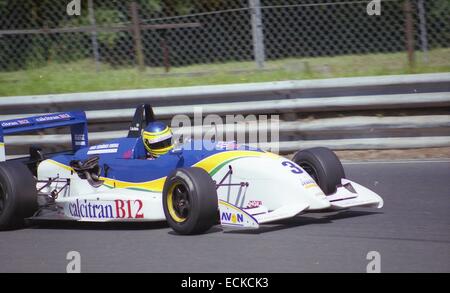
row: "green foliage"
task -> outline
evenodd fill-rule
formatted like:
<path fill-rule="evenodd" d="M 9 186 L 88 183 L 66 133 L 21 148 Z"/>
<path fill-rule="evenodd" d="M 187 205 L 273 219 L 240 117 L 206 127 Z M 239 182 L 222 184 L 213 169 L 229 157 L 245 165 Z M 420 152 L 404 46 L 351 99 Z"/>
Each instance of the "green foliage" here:
<path fill-rule="evenodd" d="M 95 16 L 97 25 L 101 26 L 105 26 L 109 24 L 113 24 L 122 23 L 126 21 L 126 16 L 121 12 L 116 10 L 108 9 L 100 9 L 95 11 Z M 120 32 L 118 33 L 105 33 L 103 32 L 98 34 L 98 40 L 105 45 L 110 47 L 114 46 L 115 42 L 121 37 L 125 34 Z"/>
<path fill-rule="evenodd" d="M 140 0 L 139 3 L 141 8 L 152 12 L 161 12 L 163 8 L 163 1 L 161 0 Z"/>
<path fill-rule="evenodd" d="M 404 49 L 403 29 L 389 23 L 387 18 L 367 17 L 363 10 L 357 20 L 351 19 L 344 12 L 345 6 L 316 7 L 312 10 L 315 14 L 303 22 L 289 20 L 293 31 L 304 31 L 316 37 L 310 43 L 308 40 L 294 41 L 288 37 L 279 39 L 278 35 L 286 28 L 285 20 L 278 20 L 276 13 L 266 19 L 265 40 L 268 48 L 289 46 L 293 51 L 308 52 L 301 56 L 314 55 L 336 55 L 347 54 L 348 48 L 353 47 L 351 53 L 366 52 L 381 52 L 368 42 L 363 30 L 358 30 L 359 26 L 373 27 L 373 31 L 382 32 L 384 36 L 390 36 L 389 46 L 383 47 L 384 52 L 397 52 Z M 0 71 L 13 70 L 42 66 L 54 62 L 74 61 L 92 57 L 91 35 L 84 33 L 69 34 L 0 37 L 0 60 L 2 60 Z M 0 29 L 27 29 L 69 27 L 90 25 L 87 0 L 82 0 L 82 15 L 75 17 L 68 17 L 65 9 L 70 0 L 0 0 Z M 224 34 L 229 39 L 240 39 L 240 45 L 237 41 L 232 52 L 245 52 L 251 40 L 251 34 L 247 33 L 249 40 L 242 40 L 242 35 L 223 25 L 224 21 L 207 18 L 203 29 L 198 31 L 204 33 L 194 48 L 187 48 L 175 41 L 171 42 L 170 53 L 176 56 L 189 56 L 189 58 L 178 58 L 182 64 L 172 64 L 176 66 L 219 59 L 215 55 L 228 48 L 224 46 Z M 145 23 L 164 23 L 164 21 L 153 22 L 148 20 L 169 16 L 190 14 L 245 7 L 248 0 L 137 0 L 140 8 L 139 13 Z M 98 33 L 98 40 L 102 61 L 115 65 L 130 64 L 134 62 L 132 37 L 129 32 L 109 33 Z M 450 43 L 450 0 L 425 0 L 428 26 L 434 30 L 429 32 L 429 42 L 431 49 Z M 95 18 L 98 26 L 129 24 L 131 20 L 130 13 L 130 0 L 94 0 Z M 403 17 L 402 0 L 383 3 L 383 13 L 399 18 Z M 324 40 L 332 39 L 337 35 L 342 35 L 355 42 L 350 45 L 331 44 L 321 52 L 316 52 Z M 147 44 L 158 46 L 158 33 L 147 31 L 142 34 Z M 299 4 L 297 0 L 264 0 L 263 5 Z M 272 59 L 288 57 L 282 50 L 277 51 L 268 49 L 268 57 Z M 200 56 L 199 49 L 205 47 L 219 48 L 209 52 L 209 56 Z M 324 24 L 322 29 L 320 19 L 328 19 L 334 10 L 340 12 L 333 14 L 330 25 Z M 248 60 L 248 53 L 242 53 L 242 56 L 231 56 L 230 60 Z M 333 2 L 328 0 L 305 0 L 300 3 L 314 3 Z M 208 27 L 220 28 L 214 33 L 204 32 Z M 162 59 L 160 56 L 146 56 L 146 60 Z M 268 9 L 264 12 L 268 16 L 272 11 Z M 120 58 L 119 62 L 113 58 L 114 54 Z M 271 24 L 266 22 L 272 18 Z M 230 22 L 237 19 L 231 18 Z"/>
<path fill-rule="evenodd" d="M 103 63 L 101 72 L 96 72 L 95 65 L 89 59 L 65 64 L 51 64 L 44 67 L 5 73 L 0 72 L 0 96 L 65 93 L 146 88 L 171 87 L 222 84 L 277 81 L 286 80 L 321 78 L 415 73 L 444 72 L 450 72 L 450 49 L 430 50 L 429 55 L 430 62 L 426 64 L 421 64 L 422 56 L 417 56 L 418 64 L 414 69 L 408 68 L 406 53 L 357 55 L 298 59 L 292 58 L 268 62 L 266 71 L 250 70 L 255 67 L 253 62 L 235 62 L 219 64 L 198 65 L 173 69 L 175 74 L 163 74 L 164 68 L 153 68 L 144 73 L 139 72 L 133 68 L 123 68 L 115 70 Z"/>

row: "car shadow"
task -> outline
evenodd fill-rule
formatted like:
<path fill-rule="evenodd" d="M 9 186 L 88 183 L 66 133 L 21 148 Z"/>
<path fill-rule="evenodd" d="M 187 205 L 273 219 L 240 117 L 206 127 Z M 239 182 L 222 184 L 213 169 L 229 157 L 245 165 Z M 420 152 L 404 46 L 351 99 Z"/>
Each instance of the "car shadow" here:
<path fill-rule="evenodd" d="M 288 229 L 301 226 L 323 224 L 328 224 L 338 220 L 372 215 L 381 214 L 383 212 L 361 211 L 346 210 L 344 211 L 340 211 L 317 213 L 313 213 L 300 215 L 292 218 L 281 220 L 268 224 L 262 224 L 258 229 L 252 230 L 248 229 L 224 231 L 224 233 L 231 234 L 247 234 L 251 235 L 260 234 Z"/>
<path fill-rule="evenodd" d="M 218 226 L 214 226 L 207 231 L 201 234 L 202 235 L 211 234 L 216 233 L 224 231 L 223 230 L 220 225 L 216 225 Z M 191 235 L 181 235 L 173 231 L 169 231 L 168 234 L 176 236 L 181 236 L 185 237 L 194 236 L 198 236 L 197 234 Z"/>
<path fill-rule="evenodd" d="M 34 223 L 29 227 L 32 229 L 46 229 L 69 230 L 118 230 L 116 231 L 125 230 L 148 230 L 165 229 L 169 228 L 168 224 L 164 221 L 158 222 L 106 222 L 98 223 L 86 222 L 64 221 L 42 221 Z"/>
<path fill-rule="evenodd" d="M 301 226 L 323 224 L 328 224 L 338 220 L 379 214 L 383 214 L 380 212 L 346 210 L 342 211 L 316 213 L 312 213 L 300 215 L 293 218 L 286 219 L 267 224 L 263 224 L 257 229 L 227 230 L 227 228 L 222 228 L 219 224 L 213 227 L 203 234 L 209 234 L 221 232 L 228 234 L 245 234 L 254 235 L 283 230 Z M 170 227 L 166 221 L 157 222 L 114 222 L 98 223 L 86 222 L 64 221 L 40 221 L 31 223 L 29 229 L 44 229 L 67 230 L 110 230 L 114 231 L 129 230 L 149 230 L 166 229 Z M 174 235 L 180 235 L 171 230 L 167 234 Z"/>

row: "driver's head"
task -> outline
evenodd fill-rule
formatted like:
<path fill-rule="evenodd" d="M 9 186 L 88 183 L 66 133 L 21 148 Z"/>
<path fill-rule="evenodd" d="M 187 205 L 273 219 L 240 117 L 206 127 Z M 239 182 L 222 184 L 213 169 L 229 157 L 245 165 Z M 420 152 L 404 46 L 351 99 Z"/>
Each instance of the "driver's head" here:
<path fill-rule="evenodd" d="M 172 130 L 165 123 L 159 122 L 150 122 L 147 126 L 142 132 L 142 137 L 144 145 L 147 151 L 151 156 L 156 157 L 165 154 L 170 151 L 173 147 L 172 140 Z"/>

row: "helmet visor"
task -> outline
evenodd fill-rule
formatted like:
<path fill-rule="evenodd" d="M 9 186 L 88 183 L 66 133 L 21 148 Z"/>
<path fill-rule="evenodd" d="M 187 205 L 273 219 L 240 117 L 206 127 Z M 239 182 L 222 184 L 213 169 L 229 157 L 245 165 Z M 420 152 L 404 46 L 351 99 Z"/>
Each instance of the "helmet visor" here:
<path fill-rule="evenodd" d="M 150 143 L 147 139 L 144 139 L 144 142 L 148 149 L 154 150 L 163 149 L 168 147 L 172 145 L 172 138 L 168 138 L 168 139 L 158 142 L 154 143 Z"/>

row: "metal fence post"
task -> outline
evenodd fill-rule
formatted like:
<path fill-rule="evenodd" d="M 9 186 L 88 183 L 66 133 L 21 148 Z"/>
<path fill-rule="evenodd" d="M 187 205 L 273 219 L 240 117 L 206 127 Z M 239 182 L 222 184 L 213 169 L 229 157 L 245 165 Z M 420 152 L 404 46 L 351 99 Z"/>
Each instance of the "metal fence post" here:
<path fill-rule="evenodd" d="M 143 50 L 141 32 L 140 26 L 140 22 L 137 3 L 134 0 L 131 4 L 131 12 L 132 20 L 133 34 L 135 49 L 136 57 L 138 65 L 138 67 L 140 71 L 144 71 L 145 69 L 145 64 Z"/>
<path fill-rule="evenodd" d="M 409 68 L 414 68 L 415 64 L 415 54 L 414 29 L 412 5 L 410 0 L 405 0 L 404 2 L 405 24 L 405 37 L 406 45 L 408 56 L 408 60 Z"/>
<path fill-rule="evenodd" d="M 423 54 L 423 59 L 424 63 L 428 63 L 428 41 L 427 30 L 426 13 L 424 5 L 424 0 L 418 0 L 418 12 L 420 23 L 419 28 L 420 26 L 420 31 L 421 47 Z"/>
<path fill-rule="evenodd" d="M 91 33 L 91 38 L 93 51 L 96 67 L 96 71 L 99 71 L 100 67 L 100 63 L 99 59 L 100 59 L 98 42 L 97 37 L 96 24 L 93 0 L 88 0 L 89 20 L 91 25 L 94 29 Z"/>
<path fill-rule="evenodd" d="M 253 42 L 254 58 L 258 69 L 264 68 L 265 64 L 265 57 L 264 38 L 261 5 L 260 0 L 249 0 L 249 5 L 251 9 L 251 20 L 252 28 Z"/>

